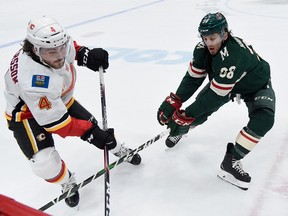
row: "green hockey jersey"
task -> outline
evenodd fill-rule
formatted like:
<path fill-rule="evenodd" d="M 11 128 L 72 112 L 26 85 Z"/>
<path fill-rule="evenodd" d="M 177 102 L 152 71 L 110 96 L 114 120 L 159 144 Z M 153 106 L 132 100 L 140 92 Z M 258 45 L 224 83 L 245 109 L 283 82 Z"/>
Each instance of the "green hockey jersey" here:
<path fill-rule="evenodd" d="M 211 55 L 203 42 L 198 43 L 195 48 L 193 54 L 193 60 L 191 61 L 186 74 L 183 78 L 176 92 L 183 102 L 189 99 L 201 85 L 206 77 L 208 76 L 209 80 L 209 87 L 200 93 L 192 104 L 186 108 L 185 112 L 187 116 L 196 117 L 200 116 L 206 113 L 210 113 L 216 110 L 228 101 L 231 94 L 239 94 L 243 97 L 254 93 L 266 86 L 270 78 L 270 65 L 258 55 L 250 45 L 248 45 L 240 38 L 229 35 L 228 39 L 224 42 L 219 51 L 215 56 Z"/>

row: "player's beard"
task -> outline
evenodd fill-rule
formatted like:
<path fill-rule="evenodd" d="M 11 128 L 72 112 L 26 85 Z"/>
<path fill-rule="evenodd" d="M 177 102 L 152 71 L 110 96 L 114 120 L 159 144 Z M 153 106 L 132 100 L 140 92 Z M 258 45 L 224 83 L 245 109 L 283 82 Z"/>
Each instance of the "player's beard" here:
<path fill-rule="evenodd" d="M 65 58 L 58 60 L 56 60 L 54 61 L 49 64 L 49 66 L 55 69 L 59 69 L 63 67 L 65 62 Z"/>

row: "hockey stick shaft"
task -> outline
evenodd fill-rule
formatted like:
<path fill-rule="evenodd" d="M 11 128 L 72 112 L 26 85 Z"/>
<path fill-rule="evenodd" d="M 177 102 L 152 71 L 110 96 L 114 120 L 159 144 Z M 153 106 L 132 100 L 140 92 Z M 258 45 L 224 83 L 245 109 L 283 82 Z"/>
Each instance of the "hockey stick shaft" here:
<path fill-rule="evenodd" d="M 81 188 L 85 186 L 101 176 L 105 173 L 105 168 L 104 168 L 92 176 L 91 176 L 68 191 L 67 191 L 58 197 L 54 199 L 45 205 L 40 208 L 39 209 L 39 210 L 44 211 L 56 204 L 67 197 L 68 195 L 73 193 L 77 191 Z M 171 130 L 167 129 L 166 130 L 162 132 L 146 142 L 141 145 L 137 148 L 130 152 L 129 154 L 122 157 L 117 160 L 109 165 L 109 170 L 111 170 L 128 159 L 129 158 L 133 157 L 136 154 L 154 143 L 169 133 L 169 131 Z"/>
<path fill-rule="evenodd" d="M 105 190 L 104 191 L 105 207 L 104 212 L 105 210 L 105 216 L 109 216 L 110 214 L 110 179 L 109 166 L 108 168 L 109 162 L 109 156 L 108 151 L 106 146 L 104 146 L 104 165 L 105 173 L 104 182 L 104 186 Z M 106 100 L 105 91 L 104 75 L 104 71 L 102 67 L 99 67 L 99 74 L 100 86 L 101 100 L 102 116 L 103 130 L 105 131 L 108 129 L 107 122 Z"/>
<path fill-rule="evenodd" d="M 104 71 L 102 67 L 100 67 L 99 70 L 99 75 L 100 87 L 101 101 L 102 115 L 102 119 L 103 129 L 105 132 L 108 128 L 107 119 L 106 102 L 105 88 L 104 77 Z"/>

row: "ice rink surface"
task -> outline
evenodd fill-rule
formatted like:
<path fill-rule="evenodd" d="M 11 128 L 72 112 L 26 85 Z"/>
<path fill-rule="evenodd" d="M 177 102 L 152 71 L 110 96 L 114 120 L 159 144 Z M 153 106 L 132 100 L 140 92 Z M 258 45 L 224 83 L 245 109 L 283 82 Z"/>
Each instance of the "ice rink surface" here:
<path fill-rule="evenodd" d="M 125 142 L 128 147 L 135 148 L 166 129 L 157 124 L 156 111 L 164 99 L 171 91 L 175 91 L 187 69 L 194 47 L 200 40 L 197 31 L 199 22 L 206 13 L 219 11 L 224 14 L 234 35 L 242 38 L 252 45 L 259 55 L 270 63 L 272 75 L 272 82 L 277 97 L 276 118 L 274 127 L 260 142 L 258 146 L 242 161 L 244 168 L 252 177 L 252 182 L 248 191 L 243 191 L 217 178 L 217 173 L 225 152 L 227 142 L 234 142 L 238 133 L 248 121 L 246 104 L 229 103 L 212 115 L 206 123 L 193 130 L 174 148 L 168 150 L 164 143 L 164 138 L 140 152 L 144 163 L 137 167 L 125 163 L 111 170 L 111 214 L 116 216 L 150 216 L 155 215 L 178 216 L 270 216 L 288 216 L 288 137 L 287 122 L 288 116 L 287 87 L 288 73 L 287 69 L 288 33 L 288 1 L 258 0 L 193 0 L 116 0 L 85 0 L 39 1 L 33 0 L 21 1 L 13 0 L 7 1 L 1 0 L 0 71 L 4 75 L 15 52 L 20 48 L 20 44 L 26 35 L 26 26 L 29 20 L 46 14 L 58 20 L 79 44 L 91 47 L 103 47 L 110 52 L 110 66 L 105 75 L 108 127 L 114 127 L 118 138 Z M 61 194 L 60 187 L 46 183 L 33 174 L 26 159 L 16 143 L 11 132 L 7 130 L 4 115 L 1 115 L 0 177 L 0 193 L 35 208 L 39 208 Z M 57 149 L 70 170 L 76 173 L 77 182 L 83 181 L 103 168 L 103 152 L 77 138 L 62 139 L 54 135 Z M 85 216 L 104 215 L 104 178 L 100 177 L 80 190 L 81 199 L 78 211 L 68 208 L 63 201 L 49 208 L 46 212 L 55 216 Z M 98 74 L 82 67 L 77 67 L 78 75 L 76 86 L 75 97 L 100 120 L 101 110 Z M 2 92 L 0 110 L 4 114 L 5 105 L 4 96 Z M 0 89 L 3 93 L 4 83 L 1 79 Z M 110 155 L 110 162 L 116 160 L 116 156 Z M 187 106 L 193 101 L 194 97 L 183 105 Z"/>

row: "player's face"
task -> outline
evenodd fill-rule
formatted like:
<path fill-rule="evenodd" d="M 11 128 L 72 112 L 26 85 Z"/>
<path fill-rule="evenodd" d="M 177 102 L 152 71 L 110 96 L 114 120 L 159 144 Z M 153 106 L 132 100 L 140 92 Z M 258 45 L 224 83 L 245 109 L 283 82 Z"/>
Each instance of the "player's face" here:
<path fill-rule="evenodd" d="M 58 69 L 62 67 L 63 67 L 64 64 L 67 51 L 67 45 L 66 43 L 58 47 L 52 48 L 40 48 L 40 52 L 39 50 L 40 55 L 45 63 L 46 63 L 53 68 Z"/>
<path fill-rule="evenodd" d="M 223 41 L 223 37 L 218 33 L 215 33 L 210 35 L 204 36 L 202 36 L 202 38 L 208 49 L 211 55 L 213 55 L 217 54 L 217 53 L 220 49 Z"/>

